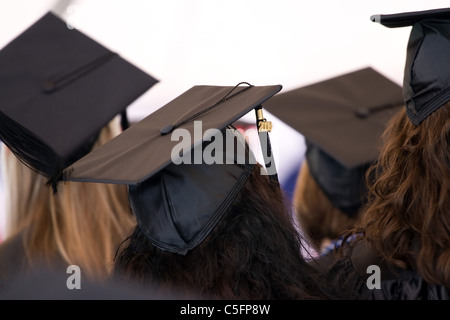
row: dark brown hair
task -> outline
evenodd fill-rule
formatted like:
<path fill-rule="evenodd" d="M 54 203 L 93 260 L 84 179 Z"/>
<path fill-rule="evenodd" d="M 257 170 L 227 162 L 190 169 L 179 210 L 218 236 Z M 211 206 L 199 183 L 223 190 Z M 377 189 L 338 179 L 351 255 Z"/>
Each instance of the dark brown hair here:
<path fill-rule="evenodd" d="M 294 225 L 290 211 L 278 183 L 270 181 L 268 177 L 260 174 L 261 166 L 255 166 L 251 175 L 228 211 L 206 239 L 198 246 L 184 256 L 163 251 L 153 246 L 138 227 L 134 231 L 127 241 L 125 247 L 121 249 L 115 263 L 115 279 L 137 282 L 142 285 L 156 286 L 165 290 L 188 296 L 198 296 L 209 299 L 325 299 L 332 297 L 327 286 L 312 267 L 302 255 L 302 244 L 300 235 Z"/>

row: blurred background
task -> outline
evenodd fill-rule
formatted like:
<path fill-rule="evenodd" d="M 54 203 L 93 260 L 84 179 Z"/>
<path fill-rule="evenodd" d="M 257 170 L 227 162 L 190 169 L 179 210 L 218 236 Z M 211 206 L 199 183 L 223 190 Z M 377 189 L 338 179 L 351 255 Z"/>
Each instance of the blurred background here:
<path fill-rule="evenodd" d="M 78 29 L 156 78 L 160 81 L 130 106 L 128 112 L 131 121 L 138 121 L 195 85 L 220 85 L 233 86 L 243 81 L 256 85 L 270 85 L 281 84 L 285 91 L 317 82 L 369 66 L 401 85 L 410 27 L 390 29 L 370 21 L 370 16 L 374 14 L 386 14 L 447 7 L 449 0 L 376 0 L 371 1 L 345 0 L 338 1 L 332 0 L 303 1 L 297 0 L 157 0 L 0 0 L 0 49 L 6 45 L 48 11 L 52 11 L 65 20 L 70 28 Z M 286 192 L 290 197 L 299 167 L 303 159 L 304 143 L 302 136 L 265 110 L 264 116 L 274 124 L 270 136 L 280 181 Z M 3 219 L 4 193 L 0 182 L 0 241 Z M 254 112 L 244 117 L 244 121 L 255 122 Z"/>

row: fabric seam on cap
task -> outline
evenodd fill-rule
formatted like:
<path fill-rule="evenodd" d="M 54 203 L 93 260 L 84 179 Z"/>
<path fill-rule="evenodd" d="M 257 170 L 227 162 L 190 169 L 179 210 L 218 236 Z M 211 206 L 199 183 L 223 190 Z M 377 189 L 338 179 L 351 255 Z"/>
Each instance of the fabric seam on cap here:
<path fill-rule="evenodd" d="M 244 164 L 244 171 L 239 178 L 237 182 L 233 188 L 228 194 L 225 199 L 221 204 L 214 214 L 210 220 L 205 226 L 200 233 L 195 236 L 188 248 L 185 249 L 183 254 L 187 254 L 187 251 L 195 247 L 201 243 L 207 236 L 216 225 L 217 223 L 233 202 L 243 186 L 249 177 L 255 165 L 253 164 Z"/>
<path fill-rule="evenodd" d="M 197 246 L 206 238 L 225 212 L 226 212 L 245 183 L 253 170 L 254 164 L 244 164 L 244 172 L 242 173 L 234 187 L 232 188 L 216 211 L 212 216 L 205 226 L 202 231 L 195 236 L 185 248 L 181 249 L 178 247 L 161 242 L 147 235 L 148 237 L 154 245 L 164 250 L 171 249 L 169 252 L 185 255 L 189 251 Z"/>
<path fill-rule="evenodd" d="M 410 111 L 410 109 L 407 109 L 408 113 L 408 115 L 413 123 L 413 124 L 418 125 L 426 118 L 448 101 L 450 100 L 450 88 L 447 88 L 440 93 L 436 96 L 433 99 L 423 106 L 423 108 L 418 112 L 416 116 L 413 115 Z"/>

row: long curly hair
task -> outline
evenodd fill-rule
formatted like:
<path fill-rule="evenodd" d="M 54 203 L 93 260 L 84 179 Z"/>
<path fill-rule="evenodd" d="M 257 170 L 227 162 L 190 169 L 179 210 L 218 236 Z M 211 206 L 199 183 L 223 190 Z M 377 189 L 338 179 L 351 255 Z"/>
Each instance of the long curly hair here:
<path fill-rule="evenodd" d="M 450 102 L 448 102 L 427 118 L 417 127 L 408 120 L 405 109 L 401 110 L 390 122 L 383 136 L 384 146 L 377 165 L 368 172 L 375 175 L 375 182 L 370 186 L 368 204 L 359 229 L 355 232 L 362 232 L 371 243 L 375 252 L 382 256 L 391 266 L 417 269 L 426 281 L 431 284 L 440 284 L 450 289 L 450 143 Z"/>
<path fill-rule="evenodd" d="M 260 166 L 255 166 L 251 175 L 233 204 L 211 233 L 200 245 L 183 256 L 163 251 L 152 245 L 138 226 L 126 241 L 126 245 L 119 249 L 115 262 L 114 279 L 122 281 L 132 281 L 152 288 L 156 287 L 188 297 L 197 296 L 208 299 L 328 299 L 334 296 L 331 290 L 302 255 L 302 239 L 294 224 L 288 205 L 278 183 L 270 181 L 266 176 L 260 174 Z"/>

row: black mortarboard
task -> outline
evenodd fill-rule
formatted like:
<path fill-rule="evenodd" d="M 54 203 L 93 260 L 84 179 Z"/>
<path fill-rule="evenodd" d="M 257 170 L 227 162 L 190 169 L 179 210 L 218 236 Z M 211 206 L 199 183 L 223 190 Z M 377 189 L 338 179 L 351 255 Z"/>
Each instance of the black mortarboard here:
<path fill-rule="evenodd" d="M 388 119 L 403 106 L 401 87 L 373 69 L 369 67 L 309 85 L 281 93 L 269 100 L 264 106 L 268 111 L 299 132 L 304 136 L 307 144 L 306 156 L 310 169 L 311 174 L 332 203 L 338 208 L 351 215 L 361 206 L 361 187 L 367 167 L 377 159 L 381 142 L 380 137 L 386 126 Z"/>
<path fill-rule="evenodd" d="M 101 129 L 118 114 L 126 116 L 125 111 L 128 106 L 157 82 L 154 78 L 76 29 L 69 29 L 64 21 L 52 13 L 48 12 L 3 48 L 0 53 L 0 138 L 14 153 L 18 158 L 33 169 L 46 176 L 55 188 L 64 168 L 80 158 L 90 151 Z"/>
<path fill-rule="evenodd" d="M 450 50 L 450 8 L 428 10 L 393 14 L 371 16 L 371 21 L 378 22 L 387 27 L 399 27 L 412 26 L 408 43 L 403 85 L 403 95 L 408 116 L 413 124 L 418 125 L 433 112 L 450 99 L 450 74 L 449 70 L 450 64 L 449 54 Z"/>
<path fill-rule="evenodd" d="M 281 85 L 267 86 L 238 85 L 234 87 L 212 86 L 195 86 L 131 127 L 113 139 L 87 155 L 65 170 L 65 179 L 71 181 L 97 182 L 121 184 L 128 184 L 131 205 L 140 227 L 156 247 L 182 255 L 203 241 L 229 207 L 250 174 L 256 161 L 242 135 L 229 126 L 253 109 L 260 111 L 262 103 L 281 90 Z M 213 164 L 210 155 L 216 160 L 226 157 L 232 161 Z M 230 136 L 235 140 L 232 144 L 225 143 Z"/>

